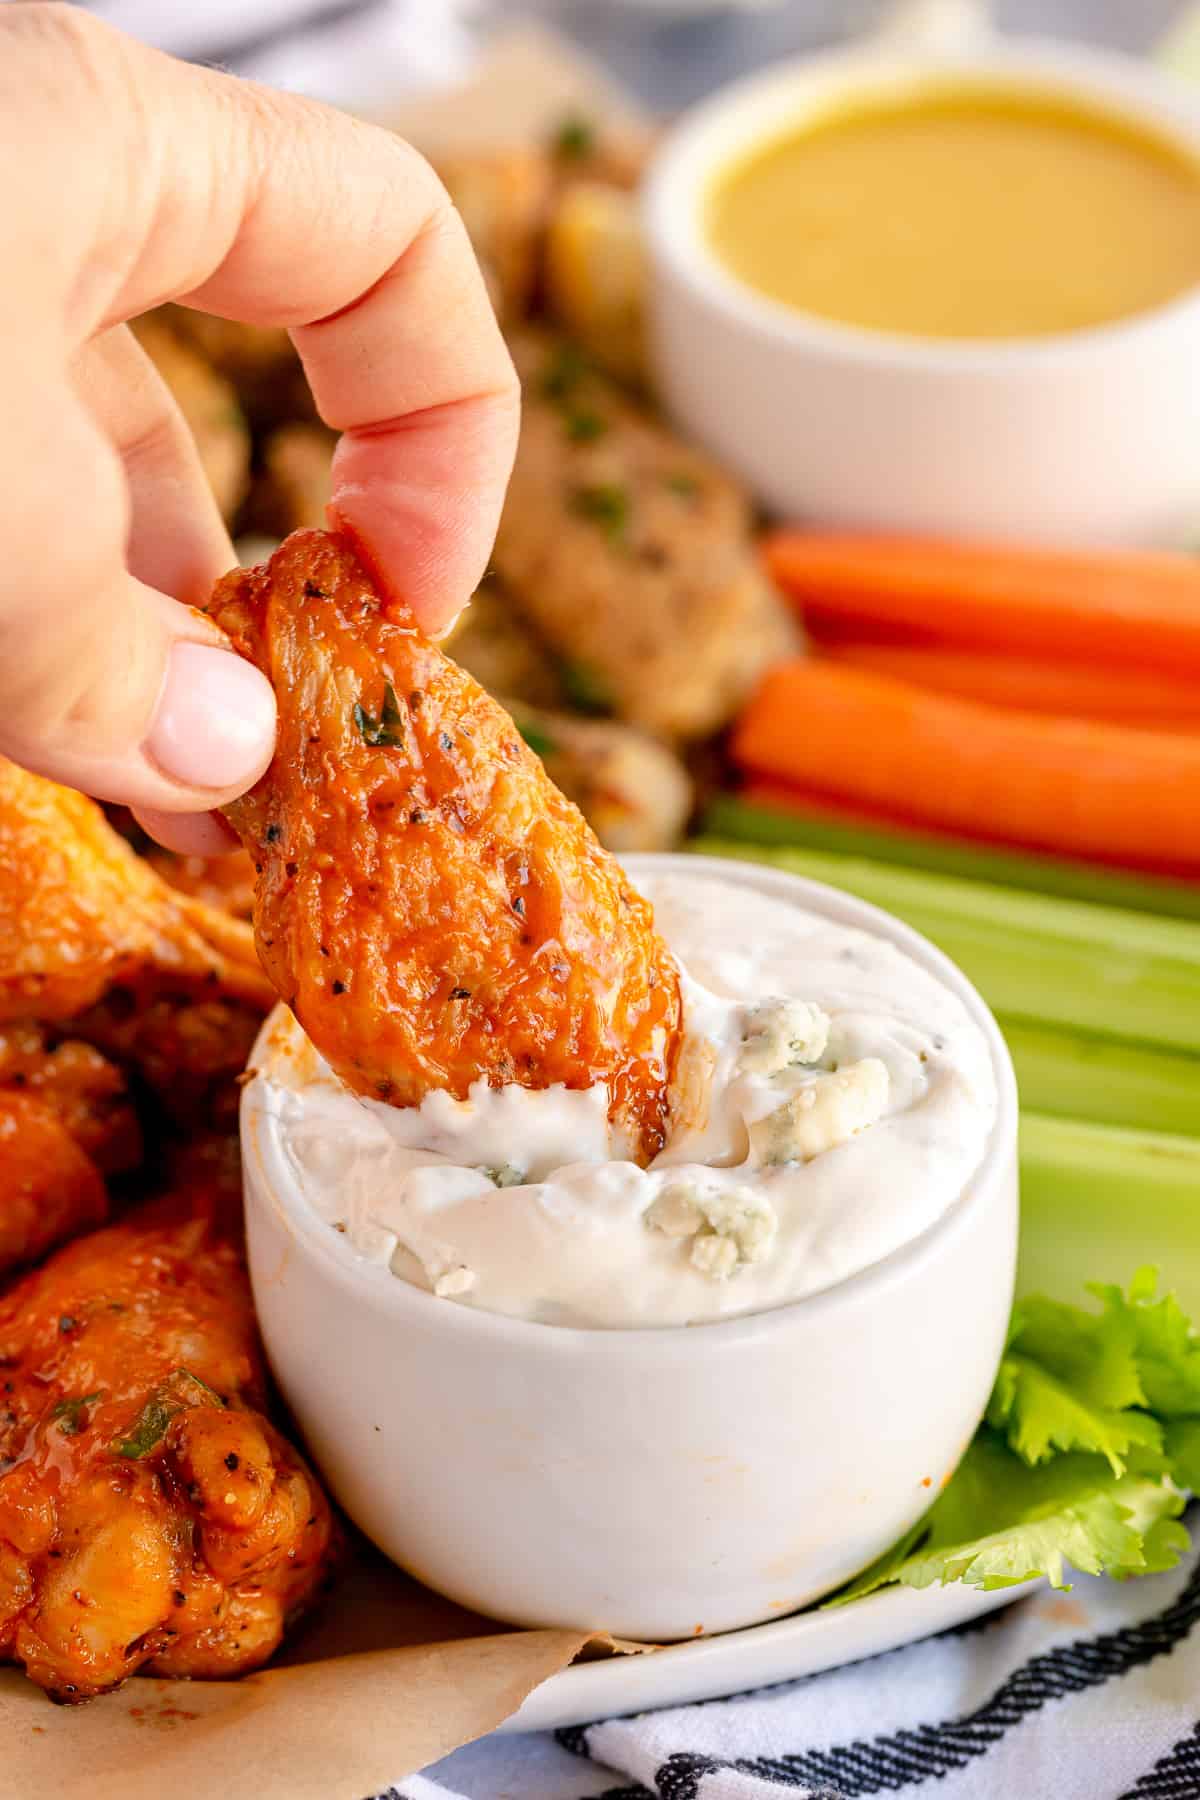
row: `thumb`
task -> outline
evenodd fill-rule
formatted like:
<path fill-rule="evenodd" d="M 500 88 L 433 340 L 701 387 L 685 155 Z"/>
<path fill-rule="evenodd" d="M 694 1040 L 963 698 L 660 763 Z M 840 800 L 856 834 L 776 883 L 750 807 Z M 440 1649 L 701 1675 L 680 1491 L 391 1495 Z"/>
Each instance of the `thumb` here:
<path fill-rule="evenodd" d="M 122 462 L 62 373 L 53 378 L 11 370 L 1 485 L 8 580 L 0 579 L 0 750 L 26 767 L 107 800 L 164 812 L 203 812 L 236 796 L 260 776 L 272 753 L 275 722 L 274 694 L 260 672 L 236 655 L 204 616 L 133 577 L 125 567 L 130 525 L 130 496 Z"/>

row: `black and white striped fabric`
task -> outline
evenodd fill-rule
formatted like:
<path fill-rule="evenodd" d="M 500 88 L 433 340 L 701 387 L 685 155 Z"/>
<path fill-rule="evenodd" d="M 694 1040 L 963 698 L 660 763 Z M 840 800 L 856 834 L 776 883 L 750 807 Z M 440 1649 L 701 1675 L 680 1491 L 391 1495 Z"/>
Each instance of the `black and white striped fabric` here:
<path fill-rule="evenodd" d="M 383 1795 L 380 1800 L 587 1800 L 863 1800 L 870 1796 L 910 1796 L 914 1800 L 1200 1800 L 1200 1552 L 1173 1573 L 1124 1584 L 1081 1578 L 1069 1594 L 1037 1593 L 979 1624 L 828 1674 L 732 1698 L 548 1734 L 487 1738 Z"/>

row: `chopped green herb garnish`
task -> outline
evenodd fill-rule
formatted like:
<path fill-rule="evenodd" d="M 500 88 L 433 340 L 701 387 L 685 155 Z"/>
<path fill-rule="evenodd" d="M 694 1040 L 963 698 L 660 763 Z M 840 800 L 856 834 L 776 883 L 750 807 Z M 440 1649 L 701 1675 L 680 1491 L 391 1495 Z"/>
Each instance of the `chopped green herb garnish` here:
<path fill-rule="evenodd" d="M 631 507 L 628 488 L 614 482 L 583 486 L 575 489 L 571 497 L 571 508 L 576 514 L 601 526 L 611 541 L 617 543 L 623 539 L 628 527 Z"/>
<path fill-rule="evenodd" d="M 393 685 L 389 682 L 385 686 L 381 711 L 377 717 L 367 712 L 360 702 L 353 707 L 353 721 L 364 741 L 373 747 L 401 747 L 404 741 L 404 717 L 399 706 Z"/>
<path fill-rule="evenodd" d="M 101 1397 L 101 1390 L 81 1397 L 60 1400 L 52 1410 L 52 1418 L 60 1422 L 60 1428 L 65 1435 L 75 1435 L 82 1429 L 82 1420 L 81 1416 L 87 1407 L 97 1402 Z"/>
<path fill-rule="evenodd" d="M 699 491 L 700 484 L 696 477 L 685 471 L 676 471 L 664 475 L 664 485 L 673 493 L 683 498 L 693 498 Z"/>
<path fill-rule="evenodd" d="M 200 1388 L 205 1395 L 222 1407 L 227 1407 L 227 1400 L 196 1374 L 185 1366 L 181 1367 L 173 1373 Z"/>
<path fill-rule="evenodd" d="M 542 369 L 539 380 L 542 394 L 551 401 L 562 402 L 568 398 L 588 372 L 588 360 L 577 346 L 567 341 L 557 347 Z"/>
<path fill-rule="evenodd" d="M 172 1420 L 177 1414 L 198 1403 L 198 1398 L 194 1390 L 199 1389 L 202 1395 L 224 1408 L 226 1401 L 203 1380 L 185 1367 L 181 1366 L 172 1372 L 157 1393 L 146 1403 L 129 1436 L 113 1445 L 116 1454 L 130 1460 L 142 1459 L 151 1453 L 161 1442 Z"/>
<path fill-rule="evenodd" d="M 535 754 L 543 759 L 555 753 L 557 746 L 553 739 L 538 726 L 531 723 L 518 724 L 518 729 L 526 744 Z"/>
<path fill-rule="evenodd" d="M 611 714 L 614 709 L 613 697 L 603 677 L 588 665 L 580 661 L 565 660 L 558 664 L 557 672 L 566 698 L 575 710 L 586 714 L 601 715 Z"/>
<path fill-rule="evenodd" d="M 523 1184 L 525 1180 L 525 1173 L 510 1163 L 498 1166 L 486 1166 L 479 1171 L 486 1175 L 497 1187 L 502 1189 Z"/>
<path fill-rule="evenodd" d="M 594 153 L 596 145 L 596 128 L 592 122 L 580 115 L 573 114 L 567 116 L 560 124 L 554 136 L 552 146 L 554 155 L 562 160 L 579 161 Z"/>
<path fill-rule="evenodd" d="M 160 1398 L 155 1398 L 148 1402 L 137 1420 L 129 1437 L 119 1441 L 115 1446 L 116 1454 L 127 1459 L 141 1459 L 148 1455 L 161 1441 L 172 1419 L 181 1408 Z"/>
<path fill-rule="evenodd" d="M 601 415 L 590 409 L 580 408 L 567 413 L 565 420 L 565 428 L 569 440 L 574 443 L 587 443 L 596 441 L 608 431 L 608 421 Z"/>

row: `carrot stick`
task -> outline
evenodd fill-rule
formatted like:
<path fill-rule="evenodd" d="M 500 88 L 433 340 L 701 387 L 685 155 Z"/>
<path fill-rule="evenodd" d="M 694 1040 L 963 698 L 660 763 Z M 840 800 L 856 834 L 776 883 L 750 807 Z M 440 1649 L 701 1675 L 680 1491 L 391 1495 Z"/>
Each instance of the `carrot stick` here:
<path fill-rule="evenodd" d="M 1179 555 L 1130 552 L 1060 552 L 1003 545 L 968 545 L 941 541 L 828 534 L 788 529 L 768 537 L 764 550 L 769 573 L 815 623 L 846 622 L 865 632 L 897 630 L 921 640 L 1028 655 L 1165 671 L 1178 679 L 1200 677 L 1200 560 Z"/>
<path fill-rule="evenodd" d="M 819 645 L 821 656 L 965 700 L 1031 712 L 1128 724 L 1154 730 L 1200 732 L 1200 679 L 1188 682 L 1138 669 L 1117 670 L 1060 659 L 1053 661 L 931 646 L 900 645 L 839 638 Z"/>
<path fill-rule="evenodd" d="M 1194 864 L 1174 853 L 1143 858 L 1107 853 L 1049 852 L 1025 838 L 930 822 L 905 810 L 888 810 L 839 799 L 790 782 L 749 776 L 735 797 L 746 808 L 760 809 L 803 822 L 807 828 L 801 841 L 822 848 L 866 855 L 882 861 L 896 860 L 874 845 L 861 849 L 853 839 L 882 838 L 923 848 L 925 854 L 916 866 L 935 866 L 929 854 L 936 849 L 965 860 L 951 872 L 966 873 L 966 858 L 1023 859 L 1030 870 L 1040 871 L 1036 879 L 1018 878 L 1007 869 L 991 877 L 1003 884 L 1102 898 L 1109 904 L 1138 906 L 1131 890 L 1118 899 L 1109 894 L 1093 896 L 1083 893 L 1081 884 L 1125 879 L 1188 889 L 1195 901 L 1181 909 L 1190 917 L 1200 916 L 1199 872 Z M 1065 871 L 1080 878 L 1067 889 L 1057 885 L 1050 871 Z M 722 818 L 718 825 L 703 827 L 712 836 L 738 836 Z M 1147 910 L 1175 910 L 1148 906 Z"/>
<path fill-rule="evenodd" d="M 734 730 L 731 751 L 742 767 L 878 811 L 1064 854 L 1200 870 L 1200 735 L 1168 734 L 1005 711 L 947 698 L 877 675 L 807 658 L 782 664 L 770 671 Z"/>

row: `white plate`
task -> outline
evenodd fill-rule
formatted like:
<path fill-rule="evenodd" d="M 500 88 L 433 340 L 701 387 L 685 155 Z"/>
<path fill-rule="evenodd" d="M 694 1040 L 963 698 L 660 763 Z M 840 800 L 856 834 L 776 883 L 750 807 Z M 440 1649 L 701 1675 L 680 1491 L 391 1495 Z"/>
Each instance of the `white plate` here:
<path fill-rule="evenodd" d="M 543 1683 L 499 1729 L 509 1732 L 544 1730 L 587 1723 L 602 1718 L 706 1700 L 814 1674 L 885 1652 L 981 1617 L 1026 1595 L 1040 1582 L 988 1593 L 959 1584 L 926 1590 L 892 1588 L 841 1609 L 806 1613 L 641 1655 L 629 1655 L 576 1663 Z"/>

